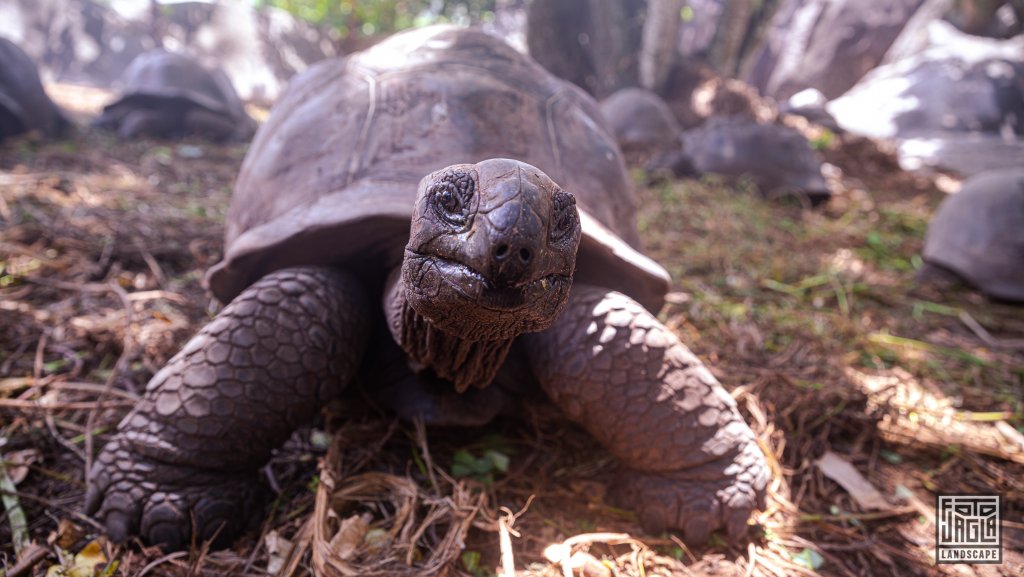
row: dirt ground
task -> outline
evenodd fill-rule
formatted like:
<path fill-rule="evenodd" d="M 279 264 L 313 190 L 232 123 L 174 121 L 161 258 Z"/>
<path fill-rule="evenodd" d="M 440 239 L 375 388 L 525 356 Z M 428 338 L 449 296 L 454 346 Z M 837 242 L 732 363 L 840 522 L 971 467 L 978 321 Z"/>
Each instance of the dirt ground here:
<path fill-rule="evenodd" d="M 530 404 L 520 419 L 505 419 L 481 431 L 423 430 L 366 408 L 329 407 L 324 419 L 299 432 L 262 473 L 275 496 L 263 523 L 222 552 L 202 547 L 170 555 L 132 543 L 113 546 L 81 511 L 86 467 L 153 374 L 218 308 L 202 285 L 203 272 L 222 254 L 222 224 L 245 146 L 218 146 L 198 141 L 121 143 L 105 135 L 84 132 L 61 142 L 44 143 L 29 138 L 0 143 L 0 491 L 0 566 L 10 575 L 303 575 L 316 567 L 325 575 L 496 575 L 505 555 L 521 575 L 565 575 L 573 552 L 583 575 L 741 575 L 745 576 L 1024 575 L 1024 309 L 993 303 L 967 288 L 916 286 L 913 279 L 929 217 L 954 181 L 903 175 L 875 144 L 851 137 L 816 140 L 829 162 L 839 194 L 824 208 L 809 210 L 794 202 L 761 200 L 745 183 L 678 181 L 647 186 L 636 172 L 644 250 L 670 270 L 675 283 L 661 318 L 703 359 L 738 401 L 775 469 L 767 508 L 752 519 L 749 542 L 731 546 L 718 537 L 702 549 L 687 547 L 676 534 L 645 535 L 631 513 L 606 504 L 603 493 L 616 468 L 610 457 L 543 403 Z M 1003 500 L 1003 565 L 935 565 L 935 502 L 937 493 L 1000 493 Z M 93 112 L 100 96 L 57 87 L 58 100 L 77 102 L 80 121 Z"/>

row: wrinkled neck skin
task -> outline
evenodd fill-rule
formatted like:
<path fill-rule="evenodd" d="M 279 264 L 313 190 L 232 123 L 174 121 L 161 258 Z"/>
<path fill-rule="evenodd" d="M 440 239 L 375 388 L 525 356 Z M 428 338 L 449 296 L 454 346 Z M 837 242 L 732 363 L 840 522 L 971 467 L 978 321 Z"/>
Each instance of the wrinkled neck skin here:
<path fill-rule="evenodd" d="M 506 357 L 514 339 L 496 340 L 475 340 L 473 335 L 457 335 L 443 331 L 413 309 L 407 298 L 400 269 L 396 269 L 389 277 L 384 293 L 384 308 L 390 332 L 396 343 L 409 355 L 413 369 L 417 371 L 430 368 L 440 377 L 453 382 L 457 391 L 462 392 L 471 386 L 484 387 L 490 384 Z"/>

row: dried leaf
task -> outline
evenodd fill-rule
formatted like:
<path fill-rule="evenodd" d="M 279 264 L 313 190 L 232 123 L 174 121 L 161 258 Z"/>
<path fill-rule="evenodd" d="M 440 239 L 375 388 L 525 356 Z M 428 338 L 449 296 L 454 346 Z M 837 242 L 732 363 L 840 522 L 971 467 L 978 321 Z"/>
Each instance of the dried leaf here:
<path fill-rule="evenodd" d="M 363 542 L 369 527 L 369 518 L 358 515 L 354 515 L 343 520 L 338 531 L 330 541 L 331 550 L 342 560 L 350 560 L 355 554 L 359 547 Z"/>
<path fill-rule="evenodd" d="M 292 542 L 280 536 L 276 530 L 270 530 L 263 539 L 269 556 L 267 567 L 267 573 L 271 575 L 278 575 L 284 567 L 287 559 L 291 552 L 293 547 Z"/>
<path fill-rule="evenodd" d="M 611 577 L 612 573 L 611 569 L 590 554 L 582 551 L 573 554 L 569 560 L 568 564 L 574 574 L 583 577 Z"/>
<path fill-rule="evenodd" d="M 365 536 L 364 541 L 367 553 L 373 556 L 379 555 L 390 545 L 391 539 L 387 531 L 382 528 L 373 528 L 368 531 Z"/>
<path fill-rule="evenodd" d="M 57 530 L 47 541 L 54 543 L 63 550 L 70 550 L 80 541 L 85 537 L 86 533 L 82 528 L 73 522 L 67 519 L 61 519 L 58 524 Z"/>
<path fill-rule="evenodd" d="M 27 476 L 31 465 L 41 460 L 41 452 L 37 449 L 31 448 L 8 453 L 3 456 L 7 472 L 15 486 L 21 483 Z"/>
<path fill-rule="evenodd" d="M 74 557 L 73 566 L 67 570 L 67 577 L 93 577 L 96 573 L 96 566 L 107 562 L 100 540 L 97 539 L 92 541 L 88 544 Z"/>
<path fill-rule="evenodd" d="M 816 463 L 824 475 L 833 480 L 845 489 L 862 508 L 870 510 L 888 510 L 893 508 L 881 494 L 851 463 L 831 451 L 827 451 Z"/>
<path fill-rule="evenodd" d="M 46 577 L 93 577 L 97 575 L 97 567 L 107 563 L 101 540 L 97 539 L 90 542 L 78 553 L 71 559 L 69 564 L 63 566 L 58 564 L 50 566 L 47 570 Z M 101 575 L 109 575 L 116 564 L 112 563 L 105 568 Z"/>

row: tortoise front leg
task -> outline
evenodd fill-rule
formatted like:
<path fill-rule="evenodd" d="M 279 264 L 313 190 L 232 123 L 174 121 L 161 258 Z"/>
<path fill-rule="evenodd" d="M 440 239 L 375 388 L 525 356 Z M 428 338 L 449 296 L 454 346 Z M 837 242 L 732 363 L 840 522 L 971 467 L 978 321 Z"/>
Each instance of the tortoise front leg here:
<path fill-rule="evenodd" d="M 169 113 L 161 111 L 145 109 L 137 109 L 130 111 L 121 118 L 117 133 L 119 138 L 127 140 L 142 137 L 155 137 L 160 138 L 170 136 L 175 127 Z"/>
<path fill-rule="evenodd" d="M 623 504 L 637 512 L 646 529 L 656 532 L 667 529 L 682 529 L 688 542 L 705 542 L 716 528 L 726 527 L 731 538 L 738 539 L 745 535 L 749 514 L 762 503 L 769 472 L 753 434 L 737 410 L 735 402 L 694 354 L 648 311 L 627 296 L 603 288 L 576 285 L 564 312 L 549 330 L 524 336 L 531 364 L 543 388 L 553 401 L 614 454 L 626 466 L 614 491 Z"/>
<path fill-rule="evenodd" d="M 370 327 L 367 300 L 355 279 L 333 268 L 290 268 L 266 276 L 242 293 L 205 327 L 149 383 L 144 397 L 120 424 L 116 435 L 100 453 L 90 473 L 86 510 L 104 523 L 111 538 L 120 541 L 134 533 L 169 550 L 187 546 L 194 532 L 197 539 L 216 537 L 221 544 L 246 526 L 256 506 L 256 471 L 297 426 L 314 418 L 325 402 L 339 394 L 357 370 L 366 346 Z"/>
<path fill-rule="evenodd" d="M 227 141 L 235 134 L 237 127 L 237 121 L 223 114 L 213 112 L 201 107 L 191 107 L 185 113 L 184 133 L 188 135 L 195 135 L 218 141 Z"/>

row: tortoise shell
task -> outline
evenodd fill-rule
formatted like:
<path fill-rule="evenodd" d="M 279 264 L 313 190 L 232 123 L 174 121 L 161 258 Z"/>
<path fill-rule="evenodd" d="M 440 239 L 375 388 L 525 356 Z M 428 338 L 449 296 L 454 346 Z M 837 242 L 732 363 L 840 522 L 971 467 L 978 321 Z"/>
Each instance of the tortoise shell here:
<path fill-rule="evenodd" d="M 596 103 L 580 89 L 558 79 L 502 41 L 480 31 L 449 26 L 436 26 L 399 33 L 363 52 L 317 64 L 294 78 L 258 132 L 244 161 L 229 210 L 224 259 L 208 272 L 209 289 L 224 303 L 261 277 L 277 269 L 306 264 L 344 264 L 351 268 L 384 273 L 400 263 L 408 237 L 417 187 L 422 177 L 448 165 L 505 157 L 533 164 L 578 199 L 584 236 L 579 252 L 575 279 L 623 291 L 655 311 L 662 305 L 669 279 L 664 269 L 637 251 L 636 203 L 618 147 L 604 125 Z"/>
<path fill-rule="evenodd" d="M 671 149 L 680 145 L 681 128 L 667 103 L 656 94 L 646 89 L 632 87 L 620 89 L 605 99 L 600 104 L 603 115 L 622 148 L 635 147 L 656 150 Z"/>
<path fill-rule="evenodd" d="M 238 126 L 234 138 L 241 140 L 250 137 L 255 129 L 255 123 L 247 113 L 230 80 L 222 70 L 206 68 L 196 59 L 188 55 L 156 49 L 144 53 L 135 58 L 124 71 L 119 82 L 121 89 L 119 98 L 104 108 L 104 116 L 116 115 L 119 110 L 136 107 L 153 108 L 166 107 L 169 113 L 179 104 L 191 104 L 235 120 Z"/>
<path fill-rule="evenodd" d="M 929 226 L 922 257 L 928 264 L 935 265 L 952 272 L 972 286 L 997 299 L 1024 302 L 1024 169 L 1006 169 L 983 173 L 966 180 L 960 191 L 946 198 L 939 207 Z"/>
<path fill-rule="evenodd" d="M 35 130 L 48 137 L 59 136 L 71 125 L 58 107 L 54 104 L 44 90 L 34 63 L 15 43 L 0 37 L 0 119 L 0 139 Z"/>

